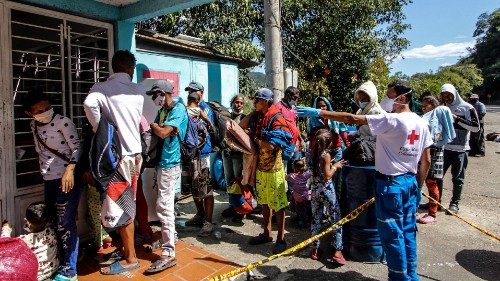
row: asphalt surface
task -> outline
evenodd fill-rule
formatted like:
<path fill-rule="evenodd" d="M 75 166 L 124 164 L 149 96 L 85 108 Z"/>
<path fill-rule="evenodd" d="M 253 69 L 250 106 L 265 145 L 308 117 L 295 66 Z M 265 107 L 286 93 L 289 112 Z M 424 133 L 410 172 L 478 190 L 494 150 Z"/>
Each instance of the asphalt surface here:
<path fill-rule="evenodd" d="M 418 272 L 421 280 L 500 280 L 500 242 L 495 240 L 476 230 L 456 218 L 440 212 L 437 217 L 437 223 L 430 225 L 418 225 Z M 500 235 L 500 143 L 486 142 L 486 157 L 470 157 L 466 175 L 459 215 L 487 229 L 498 236 Z M 219 190 L 216 195 L 216 202 L 214 220 L 217 224 L 217 231 L 221 234 L 203 238 L 195 236 L 199 229 L 191 227 L 182 227 L 182 218 L 178 227 L 179 236 L 188 242 L 216 253 L 242 265 L 255 262 L 271 255 L 272 243 L 256 246 L 247 245 L 249 238 L 261 232 L 262 217 L 255 214 L 244 220 L 244 224 L 236 224 L 220 218 L 220 212 L 227 207 L 227 195 Z M 327 260 L 328 250 L 318 262 L 308 258 L 309 247 L 291 256 L 276 259 L 251 271 L 255 280 L 387 280 L 387 267 L 382 264 L 371 264 L 349 261 L 344 267 L 334 267 Z M 309 237 L 309 230 L 293 226 L 287 216 L 286 231 L 286 238 L 289 247 Z M 500 133 L 500 106 L 488 106 L 485 125 L 485 133 L 496 131 Z M 184 214 L 180 217 L 189 218 L 195 213 L 194 204 L 188 199 L 180 203 L 180 209 Z M 443 201 L 446 206 L 451 198 L 451 176 L 449 171 L 445 176 Z M 246 280 L 245 274 L 236 278 L 238 280 Z M 326 241 L 321 245 L 327 245 Z"/>

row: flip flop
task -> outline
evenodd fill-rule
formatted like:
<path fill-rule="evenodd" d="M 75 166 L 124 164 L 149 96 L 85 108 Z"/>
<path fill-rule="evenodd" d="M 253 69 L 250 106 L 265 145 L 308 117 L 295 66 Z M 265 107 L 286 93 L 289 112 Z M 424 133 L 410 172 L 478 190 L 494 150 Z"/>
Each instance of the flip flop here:
<path fill-rule="evenodd" d="M 103 256 L 103 260 L 107 261 L 110 260 L 119 260 L 123 259 L 123 256 L 121 255 L 119 250 L 116 250 Z"/>
<path fill-rule="evenodd" d="M 176 259 L 171 257 L 167 258 L 160 258 L 153 262 L 150 266 L 145 272 L 147 274 L 152 274 L 160 272 L 165 270 L 176 265 Z"/>
<path fill-rule="evenodd" d="M 114 275 L 129 271 L 133 270 L 139 267 L 139 263 L 138 262 L 134 265 L 129 267 L 124 268 L 120 263 L 120 261 L 116 261 L 109 266 L 109 271 L 105 273 L 104 274 L 101 270 L 101 274 L 106 275 Z"/>

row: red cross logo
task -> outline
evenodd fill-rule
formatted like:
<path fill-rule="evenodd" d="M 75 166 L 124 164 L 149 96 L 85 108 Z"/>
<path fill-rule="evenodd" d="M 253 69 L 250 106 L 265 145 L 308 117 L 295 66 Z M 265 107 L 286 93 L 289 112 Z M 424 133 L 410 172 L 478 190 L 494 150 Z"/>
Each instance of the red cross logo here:
<path fill-rule="evenodd" d="M 415 141 L 419 140 L 419 135 L 416 134 L 416 130 L 412 130 L 411 134 L 410 135 L 409 134 L 407 139 L 409 140 L 411 145 L 413 145 Z"/>

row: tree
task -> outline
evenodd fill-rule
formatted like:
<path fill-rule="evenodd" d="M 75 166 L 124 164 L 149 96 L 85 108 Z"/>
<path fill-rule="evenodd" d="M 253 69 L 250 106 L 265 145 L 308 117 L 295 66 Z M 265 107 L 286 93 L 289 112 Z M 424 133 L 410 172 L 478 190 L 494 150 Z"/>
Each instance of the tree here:
<path fill-rule="evenodd" d="M 353 91 L 361 82 L 369 78 L 369 66 L 374 63 L 381 63 L 376 58 L 385 58 L 389 61 L 408 46 L 408 41 L 400 36 L 409 26 L 403 22 L 405 17 L 401 9 L 411 0 L 282 0 L 282 30 L 285 66 L 299 71 L 299 87 L 303 93 L 302 102 L 308 101 L 313 97 L 319 94 L 327 95 L 332 98 L 337 108 L 346 108 Z M 224 54 L 262 61 L 262 43 L 264 39 L 263 16 L 263 2 L 268 0 L 222 0 L 161 17 L 137 24 L 141 28 L 150 28 L 169 35 L 185 34 L 202 38 L 204 42 Z M 250 92 L 250 84 L 240 85 L 240 89 Z"/>
<path fill-rule="evenodd" d="M 477 42 L 470 56 L 463 61 L 470 61 L 478 65 L 477 66 L 482 72 L 484 79 L 484 83 L 481 91 L 485 94 L 491 94 L 494 100 L 500 99 L 500 9 L 497 9 L 490 14 L 484 13 L 480 15 L 476 24 L 476 29 L 473 35 L 476 37 Z"/>
<path fill-rule="evenodd" d="M 416 95 L 418 98 L 424 92 L 428 91 L 436 95 L 438 94 L 442 85 L 446 83 L 450 83 L 454 85 L 463 98 L 467 98 L 470 93 L 476 88 L 483 84 L 483 80 L 480 70 L 473 64 L 460 63 L 450 66 L 442 67 L 435 73 L 417 73 L 413 75 L 407 80 L 412 88 L 415 89 Z"/>

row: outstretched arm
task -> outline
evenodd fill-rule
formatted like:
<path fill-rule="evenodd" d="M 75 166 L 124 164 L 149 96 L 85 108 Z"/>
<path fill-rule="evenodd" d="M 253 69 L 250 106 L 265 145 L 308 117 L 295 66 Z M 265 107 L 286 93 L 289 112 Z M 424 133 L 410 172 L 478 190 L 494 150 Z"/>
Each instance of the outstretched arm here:
<path fill-rule="evenodd" d="M 366 115 L 357 115 L 349 113 L 343 112 L 334 112 L 308 107 L 302 107 L 298 106 L 297 109 L 297 113 L 299 117 L 316 117 L 320 116 L 328 119 L 332 119 L 336 121 L 350 124 L 367 125 Z"/>

